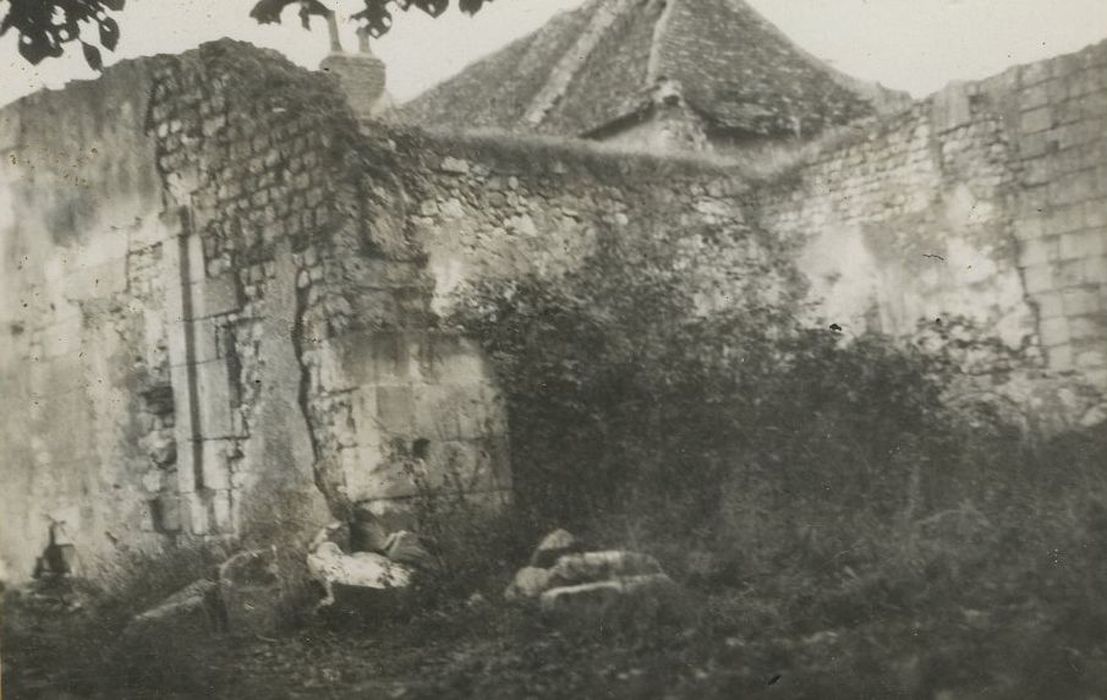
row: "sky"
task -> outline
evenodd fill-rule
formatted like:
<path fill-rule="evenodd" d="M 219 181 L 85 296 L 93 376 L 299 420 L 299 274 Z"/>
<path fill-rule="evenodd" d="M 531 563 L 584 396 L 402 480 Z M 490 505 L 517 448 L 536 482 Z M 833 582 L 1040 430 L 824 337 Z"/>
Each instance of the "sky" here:
<path fill-rule="evenodd" d="M 747 0 L 808 51 L 852 75 L 924 96 L 952 81 L 983 78 L 1015 65 L 1074 51 L 1107 38 L 1107 0 Z M 398 12 L 391 34 L 373 43 L 373 50 L 388 64 L 390 92 L 402 102 L 457 72 L 465 65 L 542 26 L 553 14 L 579 6 L 585 0 L 497 0 L 472 18 L 454 10 L 434 20 L 417 11 Z M 315 68 L 328 51 L 327 31 L 319 19 L 310 33 L 301 29 L 294 11 L 288 11 L 284 25 L 257 26 L 247 15 L 253 0 L 130 0 L 120 19 L 123 35 L 116 53 L 107 60 L 184 50 L 225 35 L 281 51 L 300 65 Z M 77 50 L 32 68 L 18 56 L 13 35 L 0 39 L 0 105 L 41 88 L 59 88 L 68 80 L 94 78 Z M 336 0 L 341 18 L 357 9 L 357 0 Z M 343 23 L 347 49 L 356 48 L 352 25 Z"/>

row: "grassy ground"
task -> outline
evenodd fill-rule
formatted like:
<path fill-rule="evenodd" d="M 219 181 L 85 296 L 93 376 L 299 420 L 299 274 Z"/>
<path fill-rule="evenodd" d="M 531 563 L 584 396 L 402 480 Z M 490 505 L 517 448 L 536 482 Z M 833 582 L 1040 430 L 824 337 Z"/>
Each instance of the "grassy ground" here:
<path fill-rule="evenodd" d="M 553 623 L 525 610 L 492 601 L 448 604 L 409 617 L 378 609 L 314 619 L 301 628 L 273 638 L 236 639 L 225 635 L 184 630 L 135 645 L 118 645 L 117 628 L 93 607 L 77 612 L 59 611 L 9 596 L 4 613 L 4 697 L 187 698 L 680 698 L 786 697 L 791 698 L 1095 698 L 1107 687 L 1107 647 L 1086 630 L 1097 627 L 1094 610 L 1076 610 L 1067 617 L 1058 612 L 1072 605 L 1051 606 L 1037 599 L 999 596 L 962 580 L 963 594 L 917 600 L 912 591 L 875 590 L 891 582 L 800 583 L 783 578 L 745 581 L 739 589 L 717 584 L 691 587 L 678 620 L 583 620 Z M 972 603 L 980 595 L 989 595 L 990 608 Z"/>

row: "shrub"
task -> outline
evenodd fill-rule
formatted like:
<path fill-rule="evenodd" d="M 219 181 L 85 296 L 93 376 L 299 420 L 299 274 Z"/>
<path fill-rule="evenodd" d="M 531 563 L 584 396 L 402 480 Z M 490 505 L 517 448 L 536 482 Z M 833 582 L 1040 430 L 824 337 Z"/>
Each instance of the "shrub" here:
<path fill-rule="evenodd" d="M 898 667 L 896 683 L 932 693 L 955 687 L 1018 688 L 1033 667 L 1065 688 L 1094 687 L 1070 670 L 1100 663 L 1107 645 L 1102 548 L 1107 525 L 1104 429 L 1060 432 L 1020 409 L 1020 391 L 1063 382 L 1045 377 L 1031 345 L 1014 349 L 980 334 L 963 318 L 923 324 L 916 339 L 896 340 L 873 333 L 850 339 L 832 330 L 804 325 L 801 300 L 756 280 L 789 278 L 787 274 L 760 275 L 755 263 L 736 273 L 738 293 L 725 308 L 705 309 L 697 280 L 666 251 L 645 246 L 627 252 L 610 243 L 572 272 L 478 283 L 459 296 L 453 321 L 484 344 L 507 392 L 515 481 L 521 506 L 539 519 L 656 552 L 671 572 L 710 587 L 726 615 L 704 624 L 744 627 L 743 636 L 761 650 L 783 648 L 816 689 L 843 670 L 833 659 L 847 656 L 857 680 L 834 680 L 840 693 L 871 693 L 874 668 Z M 1038 660 L 1034 648 L 1067 648 L 1062 658 Z M 1079 387 L 1070 393 L 1101 401 Z"/>

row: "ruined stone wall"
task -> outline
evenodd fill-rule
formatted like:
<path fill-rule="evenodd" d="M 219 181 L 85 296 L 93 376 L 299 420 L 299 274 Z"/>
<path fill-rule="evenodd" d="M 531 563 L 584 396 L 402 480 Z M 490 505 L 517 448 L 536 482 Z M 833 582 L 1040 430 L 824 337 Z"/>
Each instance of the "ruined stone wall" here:
<path fill-rule="evenodd" d="M 821 153 L 797 172 L 762 189 L 761 224 L 783 236 L 798 236 L 807 243 L 799 262 L 824 302 L 825 317 L 854 333 L 870 327 L 901 335 L 913 330 L 917 321 L 967 315 L 1016 346 L 1026 344 L 1043 351 L 1047 368 L 1059 371 L 1075 370 L 1102 388 L 1107 388 L 1107 118 L 1107 42 L 1076 54 L 1017 68 L 982 83 L 955 84 L 895 118 L 858 125 L 854 133 L 828 140 Z"/>
<path fill-rule="evenodd" d="M 3 441 L 0 553 L 16 577 L 28 575 L 53 521 L 63 521 L 82 555 L 94 566 L 129 548 L 151 548 L 211 538 L 301 542 L 326 520 L 365 500 L 382 513 L 401 510 L 428 489 L 450 487 L 498 504 L 510 497 L 508 421 L 493 372 L 477 346 L 443 329 L 438 320 L 465 282 L 569 271 L 600 249 L 657 248 L 699 293 L 704 309 L 728 304 L 747 294 L 790 294 L 807 284 L 824 299 L 823 316 L 853 334 L 868 328 L 907 334 L 917 322 L 968 314 L 1058 371 L 1072 368 L 1106 388 L 1107 190 L 1107 45 L 948 90 L 892 118 L 857 125 L 793 171 L 766 180 L 686 156 L 652 157 L 534 139 L 435 136 L 358 122 L 333 82 L 252 47 L 223 41 L 183 55 L 121 64 L 98 81 L 28 98 L 0 111 L 0 323 L 0 437 Z M 788 275 L 789 260 L 797 260 L 807 279 Z"/>
<path fill-rule="evenodd" d="M 161 218 L 161 182 L 155 167 L 153 142 L 144 134 L 149 95 L 139 88 L 150 80 L 147 66 L 128 63 L 96 83 L 77 84 L 65 92 L 36 94 L 0 111 L 0 424 L 2 487 L 0 491 L 0 551 L 13 578 L 27 577 L 46 544 L 51 522 L 59 522 L 86 553 L 88 566 L 119 543 L 140 548 L 160 540 L 147 503 L 174 477 L 176 459 L 165 304 L 167 251 L 173 246 Z"/>
<path fill-rule="evenodd" d="M 356 501 L 369 500 L 382 511 L 427 489 L 448 484 L 500 503 L 509 495 L 506 424 L 492 377 L 476 348 L 431 326 L 431 292 L 421 253 L 408 241 L 392 155 L 359 134 L 353 116 L 334 83 L 253 48 L 222 41 L 181 56 L 141 60 L 110 69 L 101 80 L 30 98 L 2 111 L 3 176 L 0 180 L 0 236 L 4 265 L 0 358 L 4 455 L 0 551 L 14 580 L 26 579 L 45 544 L 50 522 L 59 519 L 90 569 L 101 570 L 125 552 L 217 538 L 255 544 L 301 542 Z"/>
<path fill-rule="evenodd" d="M 798 281 L 783 274 L 777 263 L 793 254 L 788 244 L 758 226 L 750 216 L 753 188 L 741 175 L 696 159 L 642 156 L 533 139 L 498 142 L 492 137 L 449 137 L 415 142 L 423 178 L 409 209 L 413 237 L 425 251 L 434 283 L 434 309 L 441 313 L 450 307 L 452 294 L 469 282 L 498 278 L 511 279 L 531 274 L 554 275 L 572 270 L 605 245 L 626 251 L 651 246 L 665 251 L 669 266 L 680 271 L 699 293 L 704 309 L 727 304 L 750 289 L 794 291 Z"/>

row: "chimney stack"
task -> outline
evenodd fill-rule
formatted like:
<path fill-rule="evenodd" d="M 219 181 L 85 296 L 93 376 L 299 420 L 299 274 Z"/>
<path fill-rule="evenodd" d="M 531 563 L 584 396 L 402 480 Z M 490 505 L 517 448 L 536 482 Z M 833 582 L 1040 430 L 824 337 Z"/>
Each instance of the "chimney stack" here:
<path fill-rule="evenodd" d="M 358 30 L 359 52 L 355 54 L 346 53 L 342 48 L 335 14 L 333 12 L 327 17 L 330 34 L 331 52 L 320 64 L 321 70 L 337 77 L 349 103 L 359 118 L 370 118 L 378 116 L 392 106 L 392 101 L 386 90 L 386 68 L 384 63 L 370 52 L 368 33 L 364 30 Z"/>

